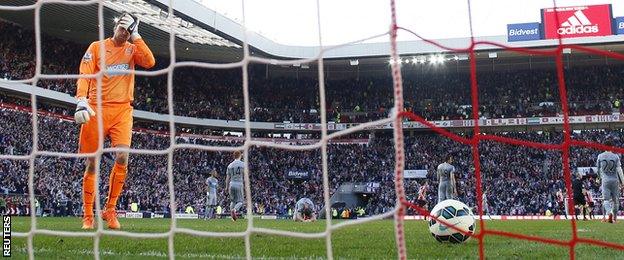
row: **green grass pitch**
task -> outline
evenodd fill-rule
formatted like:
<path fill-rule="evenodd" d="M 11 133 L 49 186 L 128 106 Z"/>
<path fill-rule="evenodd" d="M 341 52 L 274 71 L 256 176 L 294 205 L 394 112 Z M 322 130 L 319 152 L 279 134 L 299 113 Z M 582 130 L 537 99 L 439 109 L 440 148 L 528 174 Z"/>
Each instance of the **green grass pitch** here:
<path fill-rule="evenodd" d="M 333 253 L 335 259 L 396 259 L 397 255 L 394 236 L 394 225 L 392 220 L 380 220 L 363 224 L 345 227 L 334 231 L 332 235 Z M 461 245 L 437 243 L 428 232 L 427 222 L 411 220 L 405 222 L 406 241 L 409 259 L 478 259 L 478 240 L 472 239 Z M 303 239 L 254 233 L 251 237 L 251 252 L 253 258 L 276 259 L 313 259 L 326 258 L 325 239 Z M 213 238 L 176 234 L 175 239 L 175 253 L 177 259 L 239 259 L 245 256 L 244 238 Z M 485 257 L 492 259 L 561 259 L 569 257 L 569 248 L 496 236 L 487 236 L 485 240 Z M 136 239 L 124 237 L 104 235 L 101 239 L 100 252 L 102 259 L 166 259 L 168 242 L 166 238 L 152 239 Z M 35 257 L 42 259 L 93 259 L 93 238 L 76 238 L 36 235 L 34 239 Z M 520 220 L 498 221 L 486 221 L 486 228 L 568 241 L 572 237 L 570 221 L 552 221 Z M 620 244 L 624 244 L 624 223 L 608 224 L 595 221 L 578 221 L 579 237 L 598 239 Z M 245 219 L 234 222 L 227 220 L 178 220 L 179 227 L 205 231 L 228 232 L 244 231 L 248 225 Z M 265 228 L 302 232 L 322 232 L 325 226 L 324 220 L 314 223 L 296 223 L 285 220 L 264 220 L 254 219 L 254 226 Z M 135 232 L 166 232 L 169 228 L 170 219 L 120 219 L 124 231 Z M 577 259 L 624 259 L 624 251 L 583 244 L 579 244 L 575 251 Z M 81 223 L 79 218 L 38 218 L 38 228 L 43 229 L 70 231 L 79 231 Z M 13 259 L 27 259 L 26 239 L 13 237 L 12 246 Z M 30 229 L 30 218 L 13 217 L 13 232 L 24 232 Z"/>

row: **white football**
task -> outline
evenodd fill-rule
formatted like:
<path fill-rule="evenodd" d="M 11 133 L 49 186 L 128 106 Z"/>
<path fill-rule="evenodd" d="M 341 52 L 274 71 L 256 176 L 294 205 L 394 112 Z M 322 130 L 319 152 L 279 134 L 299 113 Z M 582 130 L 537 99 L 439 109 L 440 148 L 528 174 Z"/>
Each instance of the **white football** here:
<path fill-rule="evenodd" d="M 475 219 L 469 207 L 460 201 L 449 199 L 450 200 L 445 200 L 439 203 L 431 210 L 431 214 L 459 229 L 473 235 L 475 228 Z M 429 230 L 435 239 L 440 242 L 461 243 L 469 239 L 470 235 L 465 235 L 458 231 L 447 226 L 432 218 L 429 222 Z"/>

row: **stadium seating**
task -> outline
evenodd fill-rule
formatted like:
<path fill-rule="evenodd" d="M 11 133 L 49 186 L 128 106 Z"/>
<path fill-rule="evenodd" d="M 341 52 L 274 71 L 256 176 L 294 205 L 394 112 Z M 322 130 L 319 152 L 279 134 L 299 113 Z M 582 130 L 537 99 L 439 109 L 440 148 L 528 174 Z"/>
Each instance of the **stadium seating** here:
<path fill-rule="evenodd" d="M 482 142 L 481 149 L 483 183 L 491 197 L 490 205 L 494 214 L 526 215 L 543 213 L 558 206 L 554 196 L 556 190 L 563 188 L 560 154 L 520 147 L 510 147 L 492 142 Z M 311 197 L 322 208 L 320 151 L 295 152 L 265 148 L 252 148 L 250 152 L 250 167 L 254 208 L 261 213 L 284 215 L 301 196 Z M 491 118 L 525 117 L 556 115 L 561 113 L 554 70 L 479 73 L 480 117 Z M 376 182 L 380 184 L 377 195 L 371 198 L 366 210 L 369 215 L 389 211 L 395 204 L 393 177 L 394 153 L 391 136 L 380 134 L 370 140 L 369 144 L 333 144 L 329 146 L 329 178 L 332 190 L 345 182 Z M 194 117 L 234 120 L 243 118 L 241 77 L 238 71 L 209 71 L 196 68 L 178 68 L 174 75 L 174 108 L 176 114 Z M 252 121 L 319 122 L 318 84 L 315 80 L 267 79 L 253 76 L 253 70 L 250 85 Z M 425 77 L 404 79 L 406 109 L 431 120 L 472 118 L 468 74 L 432 74 Z M 391 78 L 364 78 L 359 80 L 332 80 L 327 82 L 328 119 L 344 122 L 361 122 L 385 118 L 392 103 Z M 606 114 L 621 112 L 622 107 L 624 66 L 602 66 L 566 69 L 571 115 Z M 406 138 L 407 169 L 426 169 L 429 173 L 430 190 L 427 200 L 436 201 L 434 169 L 449 152 L 456 154 L 461 201 L 475 202 L 472 154 L 469 148 L 430 133 L 421 133 Z M 230 160 L 230 154 L 179 149 L 175 153 L 174 179 L 178 211 L 189 205 L 202 209 L 205 198 L 205 179 L 210 169 L 218 169 L 222 188 L 225 169 Z M 127 188 L 120 200 L 120 207 L 125 208 L 132 202 L 139 202 L 142 210 L 169 211 L 166 155 L 133 155 L 131 159 Z M 36 159 L 35 190 L 44 208 L 51 209 L 63 201 L 80 202 L 81 180 L 84 165 L 81 160 L 40 156 Z M 0 77 L 14 80 L 31 78 L 35 72 L 34 32 L 0 21 L 0 34 L 5 41 L 0 41 Z M 39 102 L 38 109 L 47 112 L 39 116 L 39 150 L 63 152 L 77 152 L 78 126 L 59 117 L 70 115 L 72 111 Z M 0 108 L 0 153 L 26 155 L 32 150 L 31 114 L 13 109 Z M 76 74 L 85 46 L 44 35 L 43 48 L 43 73 Z M 166 76 L 137 77 L 134 107 L 138 109 L 167 114 Z M 28 161 L 0 160 L 0 192 L 4 194 L 27 194 Z M 167 149 L 170 139 L 165 135 L 136 132 L 133 139 L 133 149 Z M 563 138 L 559 132 L 509 133 L 503 135 L 539 142 L 557 143 Z M 571 167 L 593 166 L 597 151 L 585 149 L 572 149 Z M 75 80 L 39 80 L 40 87 L 71 94 L 75 93 Z M 233 142 L 178 137 L 177 141 L 223 146 L 239 145 Z M 576 134 L 575 138 L 600 142 L 608 135 L 604 132 L 584 131 Z M 288 180 L 284 174 L 292 170 L 309 172 L 311 178 L 306 181 Z M 421 181 L 409 180 L 405 183 L 409 200 L 414 201 Z M 101 183 L 106 185 L 112 161 L 109 156 L 104 156 Z M 29 102 L 0 93 L 0 102 L 28 106 Z M 609 135 L 618 137 L 618 146 L 624 145 L 624 131 L 609 131 Z M 27 200 L 19 196 L 10 202 L 26 209 Z M 159 68 L 167 67 L 167 59 L 159 58 Z M 80 207 L 73 207 L 71 214 L 80 214 Z M 225 206 L 223 189 L 220 204 Z M 600 192 L 593 186 L 596 196 Z"/>
<path fill-rule="evenodd" d="M 480 91 L 480 117 L 495 118 L 546 116 L 561 114 L 557 86 L 556 74 L 553 70 L 501 71 L 479 73 L 478 80 Z M 194 117 L 229 120 L 244 119 L 240 70 L 211 70 L 183 67 L 174 71 L 174 109 L 176 114 Z M 307 79 L 264 79 L 263 75 L 256 77 L 252 68 L 250 83 L 251 116 L 253 121 L 307 123 L 319 121 L 318 81 Z M 431 120 L 472 118 L 472 109 L 470 105 L 469 77 L 468 73 L 431 73 L 423 77 L 404 77 L 404 97 L 406 101 L 406 109 Z M 387 78 L 362 78 L 358 80 L 328 80 L 326 84 L 327 114 L 329 120 L 344 122 L 359 122 L 370 121 L 386 117 L 392 104 L 391 79 Z M 624 66 L 601 66 L 566 69 L 566 75 L 571 115 L 608 114 L 621 111 L 624 96 L 620 83 L 624 74 Z M 0 77 L 14 80 L 31 78 L 34 74 L 35 60 L 33 32 L 5 22 L 0 22 L 0 34 L 19 37 L 2 37 L 8 41 L 0 42 L 3 57 L 0 61 Z M 88 46 L 46 36 L 42 42 L 43 62 L 42 72 L 48 74 L 77 74 L 81 56 Z M 166 74 L 152 77 L 137 76 L 134 107 L 138 109 L 168 114 Z M 37 86 L 71 94 L 75 93 L 75 80 L 40 80 Z M 168 67 L 168 57 L 157 58 L 157 69 Z"/>
<path fill-rule="evenodd" d="M 557 190 L 564 187 L 560 153 L 507 145 L 486 141 L 480 145 L 483 183 L 490 196 L 491 212 L 496 214 L 517 215 L 543 214 L 547 209 L 554 209 L 558 206 L 554 196 Z M 294 152 L 278 149 L 253 147 L 250 151 L 250 163 L 252 200 L 257 213 L 284 215 L 301 196 L 309 197 L 322 207 L 321 164 L 319 150 Z M 368 144 L 330 144 L 329 149 L 329 178 L 332 191 L 344 182 L 378 182 L 380 186 L 366 208 L 367 214 L 375 214 L 390 210 L 395 204 L 393 179 L 394 155 L 391 137 L 380 134 L 370 140 Z M 406 138 L 406 169 L 424 169 L 428 171 L 428 180 L 431 185 L 428 201 L 436 201 L 437 192 L 434 169 L 449 152 L 455 155 L 460 199 L 472 205 L 476 204 L 472 156 L 469 147 L 430 133 L 421 133 Z M 189 205 L 202 210 L 205 200 L 205 179 L 212 168 L 220 173 L 220 187 L 223 187 L 225 167 L 231 160 L 230 153 L 177 149 L 174 154 L 174 181 L 178 211 Z M 167 155 L 144 155 L 132 154 L 126 190 L 118 203 L 124 210 L 132 202 L 138 201 L 142 210 L 168 211 Z M 43 208 L 49 210 L 64 200 L 80 203 L 80 185 L 84 165 L 81 159 L 40 156 L 36 158 L 35 177 L 35 194 L 39 196 Z M 4 108 L 0 108 L 0 121 L 9 123 L 0 129 L 0 150 L 2 154 L 24 155 L 31 151 L 32 140 L 31 113 Z M 39 150 L 63 152 L 75 152 L 77 148 L 78 126 L 57 116 L 39 115 Z M 0 164 L 0 174 L 7 177 L 0 180 L 0 194 L 27 194 L 28 161 L 2 160 Z M 135 132 L 133 139 L 133 149 L 167 149 L 170 140 L 166 135 Z M 616 137 L 618 146 L 624 145 L 624 131 L 583 131 L 572 136 L 580 140 L 600 141 L 607 136 Z M 545 143 L 557 143 L 563 139 L 559 132 L 538 133 L 509 133 L 504 136 Z M 571 167 L 594 166 L 594 159 L 599 152 L 587 149 L 571 149 Z M 221 146 L 241 145 L 237 142 L 181 137 L 176 142 Z M 408 200 L 415 201 L 419 187 L 423 180 L 406 180 Z M 113 158 L 106 153 L 103 159 L 101 184 L 106 184 Z M 310 172 L 310 179 L 303 181 L 287 179 L 286 173 L 293 170 Z M 224 190 L 220 189 L 220 205 L 226 206 Z M 80 207 L 75 206 L 73 214 L 80 214 Z M 594 184 L 593 188 L 596 198 L 600 193 Z"/>

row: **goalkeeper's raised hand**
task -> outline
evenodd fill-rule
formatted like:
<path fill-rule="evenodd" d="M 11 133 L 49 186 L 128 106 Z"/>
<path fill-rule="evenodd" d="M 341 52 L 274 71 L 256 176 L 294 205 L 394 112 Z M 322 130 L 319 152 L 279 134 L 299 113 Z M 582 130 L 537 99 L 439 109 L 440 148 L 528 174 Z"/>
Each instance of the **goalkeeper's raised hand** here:
<path fill-rule="evenodd" d="M 79 124 L 87 123 L 90 119 L 90 117 L 95 115 L 95 111 L 90 107 L 85 97 L 82 97 L 78 99 L 76 110 L 74 116 L 75 122 Z"/>
<path fill-rule="evenodd" d="M 141 37 L 138 32 L 138 29 L 140 21 L 139 20 L 136 16 L 126 13 L 120 18 L 119 23 L 120 26 L 125 29 L 131 34 L 130 37 L 131 40 L 134 41 L 137 39 L 141 38 Z"/>

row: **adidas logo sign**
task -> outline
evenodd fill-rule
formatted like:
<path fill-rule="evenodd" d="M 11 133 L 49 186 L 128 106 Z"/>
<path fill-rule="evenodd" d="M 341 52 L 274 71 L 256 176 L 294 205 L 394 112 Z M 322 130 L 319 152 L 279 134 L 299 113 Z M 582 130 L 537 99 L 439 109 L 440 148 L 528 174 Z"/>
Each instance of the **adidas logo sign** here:
<path fill-rule="evenodd" d="M 557 31 L 560 35 L 569 35 L 591 33 L 598 33 L 599 29 L 597 24 L 592 24 L 589 20 L 581 10 L 577 11 L 564 22 L 562 23 L 560 27 Z"/>

